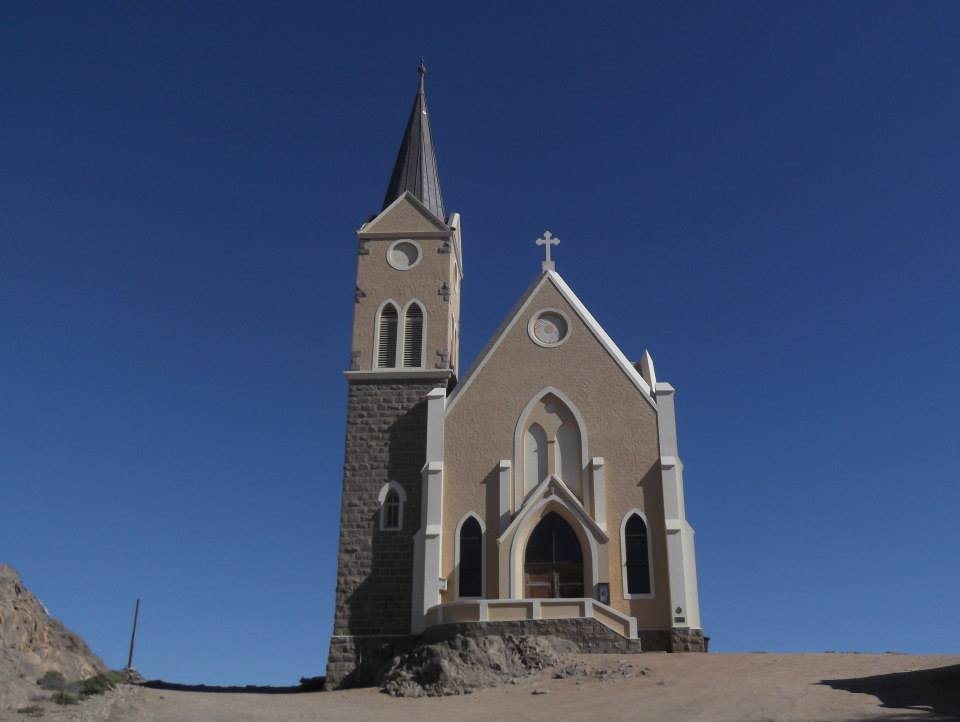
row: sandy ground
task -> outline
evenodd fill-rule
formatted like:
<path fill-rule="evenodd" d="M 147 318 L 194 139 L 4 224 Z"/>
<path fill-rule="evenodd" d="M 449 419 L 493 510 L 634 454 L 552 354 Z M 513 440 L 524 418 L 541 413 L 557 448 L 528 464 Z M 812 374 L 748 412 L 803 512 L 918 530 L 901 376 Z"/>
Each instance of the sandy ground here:
<path fill-rule="evenodd" d="M 297 694 L 239 694 L 184 692 L 127 687 L 74 707 L 48 710 L 38 719 L 123 722 L 296 722 L 370 720 L 424 721 L 443 720 L 628 720 L 665 722 L 696 721 L 705 722 L 889 720 L 960 720 L 960 656 L 932 656 L 845 654 L 676 654 L 650 653 L 642 655 L 581 655 L 574 657 L 592 667 L 620 668 L 624 663 L 631 665 L 635 676 L 602 680 L 583 677 L 553 679 L 551 671 L 520 680 L 517 684 L 481 690 L 464 697 L 395 699 L 373 689 Z M 31 717 L 13 712 L 0 712 L 1 720 L 25 720 Z"/>

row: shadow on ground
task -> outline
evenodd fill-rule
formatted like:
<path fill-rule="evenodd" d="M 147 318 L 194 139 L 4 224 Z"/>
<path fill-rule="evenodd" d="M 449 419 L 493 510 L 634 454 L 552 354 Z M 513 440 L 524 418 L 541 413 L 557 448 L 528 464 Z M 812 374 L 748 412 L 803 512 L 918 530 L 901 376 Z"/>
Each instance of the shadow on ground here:
<path fill-rule="evenodd" d="M 931 722 L 944 720 L 960 720 L 960 664 L 946 667 L 847 679 L 822 680 L 820 684 L 853 693 L 869 694 L 878 698 L 884 708 L 906 710 L 901 718 L 884 717 L 883 720 L 926 720 Z"/>
<path fill-rule="evenodd" d="M 257 685 L 225 686 L 198 684 L 193 685 L 168 682 L 161 680 L 152 680 L 140 683 L 139 686 L 161 690 L 214 693 L 289 694 L 316 692 L 322 691 L 325 677 L 315 677 L 313 678 L 302 678 L 298 686 L 261 686 Z"/>

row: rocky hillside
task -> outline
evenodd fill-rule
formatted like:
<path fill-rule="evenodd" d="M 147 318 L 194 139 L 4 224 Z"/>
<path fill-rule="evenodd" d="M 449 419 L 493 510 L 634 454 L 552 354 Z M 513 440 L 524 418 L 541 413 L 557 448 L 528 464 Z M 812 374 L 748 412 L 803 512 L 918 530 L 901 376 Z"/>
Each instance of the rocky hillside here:
<path fill-rule="evenodd" d="M 82 639 L 50 615 L 44 606 L 24 585 L 16 571 L 7 565 L 0 564 L 0 709 L 10 709 L 24 704 L 39 691 L 35 681 L 47 672 L 59 672 L 68 680 L 76 680 L 107 671 L 106 666 L 88 647 Z"/>

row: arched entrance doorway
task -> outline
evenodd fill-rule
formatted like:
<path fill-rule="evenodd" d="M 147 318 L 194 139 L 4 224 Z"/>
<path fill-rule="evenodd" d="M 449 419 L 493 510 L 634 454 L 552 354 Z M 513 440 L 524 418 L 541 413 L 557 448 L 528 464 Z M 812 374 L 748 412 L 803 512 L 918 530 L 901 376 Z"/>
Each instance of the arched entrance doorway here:
<path fill-rule="evenodd" d="M 524 568 L 525 598 L 580 598 L 584 596 L 584 579 L 583 554 L 579 540 L 570 524 L 555 512 L 550 512 L 539 523 L 530 535 L 525 552 Z"/>

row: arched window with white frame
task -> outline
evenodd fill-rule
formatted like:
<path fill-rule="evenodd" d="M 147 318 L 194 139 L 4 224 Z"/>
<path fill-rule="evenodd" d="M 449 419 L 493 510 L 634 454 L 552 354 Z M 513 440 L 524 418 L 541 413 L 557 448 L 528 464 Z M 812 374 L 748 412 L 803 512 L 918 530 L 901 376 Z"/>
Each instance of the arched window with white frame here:
<path fill-rule="evenodd" d="M 456 587 L 456 595 L 458 599 L 480 598 L 484 597 L 484 550 L 483 546 L 484 526 L 481 519 L 474 512 L 469 512 L 462 518 L 455 531 Z"/>
<path fill-rule="evenodd" d="M 403 351 L 402 364 L 404 368 L 419 368 L 423 367 L 424 325 L 425 316 L 422 306 L 416 301 L 411 301 L 407 307 L 404 314 L 403 343 Z"/>
<path fill-rule="evenodd" d="M 395 481 L 388 481 L 381 489 L 378 495 L 378 501 L 380 509 L 380 522 L 379 527 L 381 531 L 398 531 L 402 529 L 403 523 L 403 515 L 407 497 L 403 487 Z"/>
<path fill-rule="evenodd" d="M 624 599 L 653 597 L 652 552 L 648 525 L 645 517 L 641 511 L 634 509 L 626 514 L 621 524 L 620 534 L 623 577 L 623 589 Z"/>
<path fill-rule="evenodd" d="M 393 303 L 388 301 L 382 306 L 377 315 L 377 328 L 376 335 L 377 347 L 375 357 L 376 368 L 395 368 L 397 364 L 397 350 L 399 317 L 397 308 Z"/>

